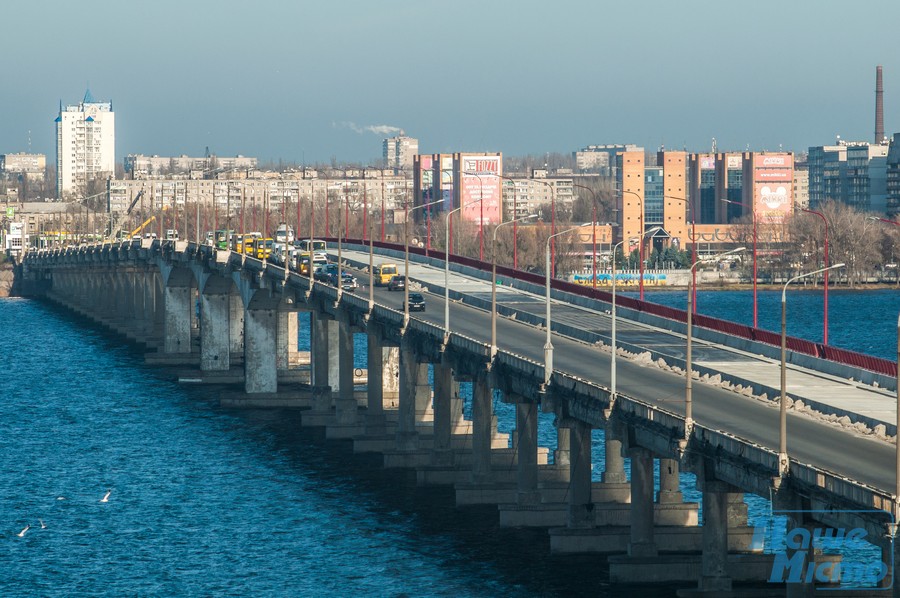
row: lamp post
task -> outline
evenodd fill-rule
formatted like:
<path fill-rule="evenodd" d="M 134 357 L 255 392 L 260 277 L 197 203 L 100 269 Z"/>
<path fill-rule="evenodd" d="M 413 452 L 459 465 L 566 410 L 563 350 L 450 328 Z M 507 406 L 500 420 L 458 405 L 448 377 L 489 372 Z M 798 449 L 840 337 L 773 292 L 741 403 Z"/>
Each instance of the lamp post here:
<path fill-rule="evenodd" d="M 643 240 L 645 235 L 644 228 L 643 197 L 636 192 L 620 189 L 619 191 L 624 194 L 626 193 L 632 195 L 638 200 L 639 206 L 640 237 L 639 244 L 639 296 L 640 300 L 644 300 L 644 277 Z"/>
<path fill-rule="evenodd" d="M 514 218 L 518 216 L 517 207 L 517 192 L 514 178 L 498 174 L 497 176 L 512 183 L 513 193 L 513 216 Z M 517 221 L 514 221 L 513 228 L 513 269 L 518 270 L 517 249 L 517 234 L 518 230 Z M 502 182 L 501 185 L 501 202 L 503 197 L 502 186 Z"/>
<path fill-rule="evenodd" d="M 696 271 L 692 268 L 697 263 L 698 257 L 696 226 L 694 208 L 694 203 L 689 198 L 685 198 L 674 196 L 668 196 L 664 195 L 662 199 L 672 199 L 686 203 L 691 213 L 691 228 L 692 278 L 694 287 L 693 294 L 694 305 L 693 309 L 696 310 Z"/>
<path fill-rule="evenodd" d="M 553 369 L 553 347 L 551 337 L 551 331 L 552 327 L 551 318 L 551 242 L 553 238 L 579 229 L 581 227 L 573 227 L 547 237 L 545 251 L 546 259 L 545 266 L 546 282 L 545 286 L 546 334 L 546 339 L 544 347 L 545 365 L 545 377 L 544 384 L 549 384 Z"/>
<path fill-rule="evenodd" d="M 625 241 L 624 239 L 614 245 L 612 251 L 612 289 L 611 312 L 611 348 L 612 352 L 611 359 L 611 400 L 615 400 L 617 391 L 616 380 L 616 350 L 617 346 L 616 331 L 616 257 L 618 249 Z M 637 238 L 630 238 L 629 241 L 635 241 Z"/>
<path fill-rule="evenodd" d="M 550 240 L 557 236 L 556 231 L 556 220 L 555 199 L 556 195 L 555 190 L 555 186 L 545 181 L 538 179 L 531 179 L 534 181 L 542 184 L 550 188 L 551 194 L 551 236 L 547 239 Z M 552 275 L 555 276 L 555 241 L 550 244 L 551 252 L 551 258 Z"/>
<path fill-rule="evenodd" d="M 804 212 L 814 214 L 822 219 L 824 226 L 824 251 L 823 255 L 824 261 L 823 265 L 825 269 L 823 276 L 824 295 L 823 296 L 823 344 L 828 346 L 828 299 L 829 277 L 828 273 L 829 259 L 829 248 L 828 223 L 824 214 L 818 211 L 800 208 Z"/>
<path fill-rule="evenodd" d="M 753 289 L 753 327 L 757 329 L 758 325 L 757 277 L 757 266 L 758 262 L 757 257 L 757 220 L 754 212 L 751 213 L 752 223 L 752 233 L 753 237 L 752 250 L 753 267 L 752 265 Z M 721 201 L 731 204 L 744 207 L 742 203 L 722 198 Z"/>
<path fill-rule="evenodd" d="M 596 266 L 596 237 L 597 215 L 597 201 L 596 194 L 593 189 L 582 185 L 573 184 L 573 187 L 588 191 L 592 197 L 592 288 L 596 290 L 596 279 L 597 275 Z"/>
<path fill-rule="evenodd" d="M 497 323 L 496 285 L 496 235 L 498 230 L 503 226 L 520 221 L 531 219 L 538 215 L 533 214 L 524 217 L 500 223 L 494 229 L 492 233 L 491 253 L 492 263 L 491 288 L 491 351 L 490 356 L 492 361 L 498 350 L 497 343 L 496 327 Z"/>
<path fill-rule="evenodd" d="M 693 293 L 696 287 L 696 283 L 692 281 L 696 266 L 700 264 L 715 261 L 725 256 L 744 251 L 745 247 L 740 247 L 733 250 L 704 258 L 694 262 L 691 267 L 691 277 L 689 277 L 689 282 L 686 330 L 686 363 L 685 370 L 686 374 L 685 389 L 685 439 L 689 438 L 693 427 L 692 408 L 692 339 Z"/>
<path fill-rule="evenodd" d="M 484 223 L 483 206 L 484 193 L 483 188 L 483 181 L 479 173 L 471 171 L 464 171 L 463 174 L 475 176 L 479 182 L 479 202 L 481 202 L 480 208 L 481 208 L 479 220 L 479 261 L 484 261 L 484 242 L 483 227 Z"/>
<path fill-rule="evenodd" d="M 840 263 L 829 267 L 798 275 L 788 280 L 784 285 L 781 300 L 781 352 L 780 375 L 780 431 L 779 454 L 779 473 L 782 477 L 787 474 L 789 466 L 787 451 L 786 412 L 786 292 L 788 287 L 792 282 L 830 270 L 843 267 L 845 263 Z"/>
<path fill-rule="evenodd" d="M 445 333 L 444 344 L 446 345 L 449 340 L 450 331 L 449 300 L 449 259 L 450 253 L 449 249 L 450 235 L 450 226 L 453 214 L 462 210 L 468 206 L 481 201 L 481 199 L 477 199 L 469 202 L 459 207 L 452 210 L 447 213 L 445 228 L 445 264 L 444 287 L 444 325 Z"/>
<path fill-rule="evenodd" d="M 442 199 L 410 208 L 407 200 L 405 209 L 406 215 L 404 226 L 404 239 L 405 251 L 404 274 L 404 304 L 403 330 L 405 331 L 409 321 L 409 279 L 408 275 L 409 265 L 409 213 L 418 209 L 423 209 L 441 203 L 445 200 Z"/>

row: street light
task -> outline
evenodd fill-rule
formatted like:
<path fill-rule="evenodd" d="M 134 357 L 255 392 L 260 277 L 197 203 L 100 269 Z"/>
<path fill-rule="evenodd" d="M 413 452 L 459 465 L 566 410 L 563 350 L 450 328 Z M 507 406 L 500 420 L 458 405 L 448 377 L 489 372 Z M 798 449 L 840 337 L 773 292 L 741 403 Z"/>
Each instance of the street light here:
<path fill-rule="evenodd" d="M 691 240 L 692 266 L 697 263 L 698 252 L 697 241 L 695 216 L 694 207 L 694 203 L 688 198 L 664 195 L 662 199 L 672 199 L 686 203 L 691 213 Z M 696 271 L 694 271 L 692 277 L 694 284 L 694 293 L 696 293 Z M 694 296 L 694 309 L 696 309 L 696 296 Z"/>
<path fill-rule="evenodd" d="M 825 267 L 823 283 L 824 287 L 823 316 L 823 344 L 828 345 L 828 295 L 829 279 L 828 275 L 829 255 L 828 226 L 828 222 L 824 214 L 818 211 L 801 208 L 801 211 L 819 216 L 822 220 L 824 224 L 824 259 L 823 266 Z"/>
<path fill-rule="evenodd" d="M 596 194 L 593 189 L 583 185 L 573 184 L 573 187 L 588 191 L 592 197 L 592 288 L 596 290 L 596 279 L 597 275 L 596 266 L 596 237 L 597 215 L 597 201 Z"/>
<path fill-rule="evenodd" d="M 540 183 L 550 188 L 551 194 L 551 235 L 548 239 L 553 239 L 556 235 L 556 215 L 555 204 L 556 190 L 555 185 L 552 185 L 548 182 L 538 179 L 533 178 L 532 181 Z M 555 242 L 553 242 L 551 246 L 552 251 L 551 258 L 551 263 L 553 270 L 553 274 L 555 277 Z"/>
<path fill-rule="evenodd" d="M 618 189 L 623 194 L 627 193 L 636 197 L 639 203 L 640 238 L 639 245 L 639 296 L 640 300 L 644 300 L 644 277 L 643 240 L 645 236 L 644 227 L 644 220 L 643 197 L 639 194 L 635 192 L 622 189 Z M 623 217 L 623 229 L 624 227 L 624 215 Z"/>
<path fill-rule="evenodd" d="M 404 224 L 404 238 L 405 252 L 404 275 L 404 315 L 402 328 L 405 331 L 409 321 L 409 287 L 410 285 L 408 273 L 409 265 L 409 213 L 418 209 L 422 209 L 444 202 L 443 198 L 438 200 L 416 206 L 410 209 L 407 200 L 406 205 L 406 216 Z"/>
<path fill-rule="evenodd" d="M 496 293 L 496 233 L 502 226 L 521 221 L 536 218 L 536 213 L 531 215 L 508 221 L 502 222 L 495 227 L 492 233 L 491 255 L 492 259 L 491 292 L 491 351 L 490 356 L 492 361 L 497 352 L 496 330 L 497 318 Z"/>
<path fill-rule="evenodd" d="M 545 385 L 549 384 L 553 368 L 553 348 L 551 336 L 551 242 L 553 238 L 579 229 L 581 226 L 570 228 L 547 237 L 545 250 L 546 260 L 545 264 L 546 284 L 546 339 L 544 347 L 545 365 Z"/>
<path fill-rule="evenodd" d="M 517 207 L 517 193 L 515 181 L 512 177 L 496 174 L 499 178 L 510 181 L 512 183 L 513 195 L 513 215 L 515 218 L 518 214 Z M 518 236 L 517 234 L 518 230 L 517 223 L 514 223 L 513 228 L 513 269 L 518 270 L 517 247 L 518 243 L 517 240 Z M 503 186 L 501 182 L 501 202 L 503 197 Z"/>
<path fill-rule="evenodd" d="M 617 346 L 616 331 L 616 256 L 619 248 L 626 240 L 624 239 L 614 245 L 612 251 L 612 288 L 611 311 L 611 347 L 612 351 L 611 362 L 611 400 L 615 400 L 617 391 L 616 380 L 616 350 Z M 627 240 L 632 243 L 638 240 L 635 236 Z"/>
<path fill-rule="evenodd" d="M 450 252 L 449 248 L 450 236 L 450 228 L 453 214 L 462 210 L 470 205 L 483 201 L 480 198 L 469 202 L 448 212 L 445 225 L 445 265 L 444 288 L 444 325 L 445 333 L 444 344 L 446 345 L 449 341 L 450 330 L 449 301 L 449 260 Z"/>
<path fill-rule="evenodd" d="M 757 221 L 755 212 L 751 212 L 753 241 L 752 250 L 753 265 L 752 267 L 753 285 L 753 328 L 758 328 L 758 323 L 757 277 L 757 266 L 758 262 L 757 257 Z M 731 204 L 744 207 L 742 203 L 722 198 L 721 201 Z"/>
<path fill-rule="evenodd" d="M 787 452 L 786 413 L 786 292 L 788 287 L 792 282 L 830 270 L 844 267 L 844 262 L 829 267 L 798 275 L 788 280 L 784 285 L 781 300 L 781 347 L 780 380 L 780 432 L 779 455 L 779 474 L 783 477 L 788 473 L 789 463 Z"/>
<path fill-rule="evenodd" d="M 696 289 L 696 284 L 692 277 L 695 272 L 696 266 L 700 264 L 715 261 L 725 256 L 744 251 L 744 246 L 739 248 L 715 255 L 706 257 L 694 262 L 690 269 L 689 286 L 687 302 L 686 357 L 685 408 L 685 439 L 689 438 L 693 427 L 692 408 L 692 326 L 693 304 L 693 294 Z"/>

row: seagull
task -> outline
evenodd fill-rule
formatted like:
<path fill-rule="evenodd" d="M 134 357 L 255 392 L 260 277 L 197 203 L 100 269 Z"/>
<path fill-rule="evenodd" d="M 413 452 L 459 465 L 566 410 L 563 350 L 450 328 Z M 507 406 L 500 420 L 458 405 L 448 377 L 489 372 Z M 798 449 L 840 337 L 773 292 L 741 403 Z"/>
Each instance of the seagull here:
<path fill-rule="evenodd" d="M 41 529 L 46 529 L 47 526 L 44 523 L 42 519 L 39 519 L 39 524 L 40 522 Z"/>
<path fill-rule="evenodd" d="M 17 534 L 18 537 L 23 537 L 30 528 L 30 524 L 28 525 L 26 525 L 26 526 L 22 531 Z"/>
<path fill-rule="evenodd" d="M 59 501 L 63 500 L 65 500 L 67 499 L 63 496 L 59 496 L 55 499 Z"/>
<path fill-rule="evenodd" d="M 109 502 L 108 501 L 109 497 L 111 493 L 111 489 L 108 489 L 108 490 L 101 500 L 99 501 L 103 503 Z"/>

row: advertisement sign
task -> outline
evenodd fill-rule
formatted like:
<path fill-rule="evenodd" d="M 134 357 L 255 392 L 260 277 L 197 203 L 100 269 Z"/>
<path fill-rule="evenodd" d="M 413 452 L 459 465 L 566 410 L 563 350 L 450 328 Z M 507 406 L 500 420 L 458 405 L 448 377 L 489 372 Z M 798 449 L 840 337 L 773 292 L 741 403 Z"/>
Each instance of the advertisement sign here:
<path fill-rule="evenodd" d="M 501 169 L 500 156 L 463 156 L 461 158 L 461 190 L 460 197 L 461 205 L 466 207 L 461 210 L 462 218 L 480 225 L 487 224 L 498 224 L 501 220 Z"/>
<path fill-rule="evenodd" d="M 792 192 L 793 166 L 793 155 L 785 152 L 780 154 L 753 154 L 753 165 L 754 211 L 757 222 L 768 223 L 780 223 L 791 214 L 793 206 Z"/>
<path fill-rule="evenodd" d="M 726 168 L 731 169 L 738 168 L 742 168 L 742 157 L 738 155 L 730 155 L 726 157 Z"/>
<path fill-rule="evenodd" d="M 700 170 L 711 170 L 715 168 L 715 157 L 710 155 L 700 155 Z"/>
<path fill-rule="evenodd" d="M 793 169 L 793 154 L 783 153 L 781 154 L 754 154 L 753 159 L 754 168 L 788 168 Z"/>

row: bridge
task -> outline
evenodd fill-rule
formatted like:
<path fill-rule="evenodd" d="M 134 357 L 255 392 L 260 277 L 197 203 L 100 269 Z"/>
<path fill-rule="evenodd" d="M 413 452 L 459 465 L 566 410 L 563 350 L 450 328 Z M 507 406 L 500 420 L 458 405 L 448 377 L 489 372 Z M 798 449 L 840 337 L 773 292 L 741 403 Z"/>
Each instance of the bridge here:
<path fill-rule="evenodd" d="M 772 334 L 696 317 L 692 423 L 685 418 L 685 313 L 619 297 L 615 368 L 610 347 L 613 321 L 608 294 L 553 280 L 553 370 L 545 374 L 543 283 L 539 276 L 499 268 L 497 351 L 491 350 L 490 266 L 452 255 L 448 289 L 451 330 L 444 330 L 444 255 L 413 249 L 410 280 L 427 291 L 428 310 L 405 319 L 401 294 L 380 289 L 345 292 L 267 262 L 193 243 L 143 240 L 27 253 L 21 274 L 25 287 L 148 347 L 147 362 L 181 368 L 184 382 L 242 384 L 221 394 L 225 405 L 300 407 L 304 426 L 324 426 L 327 437 L 349 439 L 357 452 L 382 452 L 385 467 L 415 468 L 419 483 L 453 485 L 458 505 L 497 504 L 501 525 L 548 528 L 552 552 L 607 554 L 613 583 L 696 583 L 685 595 L 728 592 L 734 584 L 786 582 L 775 586 L 790 595 L 840 588 L 838 558 L 799 543 L 780 553 L 762 552 L 757 530 L 749 526 L 743 492 L 766 497 L 788 517 L 790 531 L 852 530 L 879 549 L 885 573 L 872 594 L 883 595 L 893 587 L 897 463 L 890 437 L 896 435 L 896 364 L 790 338 L 788 389 L 794 403 L 787 415 L 787 461 L 779 456 L 779 349 Z M 362 275 L 377 248 L 379 261 L 403 262 L 403 246 L 345 241 L 343 261 Z M 557 444 L 552 461 L 537 441 L 538 411 L 554 414 Z M 515 405 L 516 425 L 512 440 L 497 431 L 492 397 Z M 354 334 L 366 335 L 366 391 L 357 391 L 360 374 L 354 367 Z M 311 339 L 308 368 L 298 350 L 298 313 L 308 312 Z M 685 502 L 678 486 L 682 470 L 695 473 L 702 504 Z M 591 430 L 603 429 L 602 479 L 593 482 Z M 459 383 L 472 382 L 472 421 L 463 419 Z M 659 469 L 658 492 L 654 480 L 655 460 Z"/>

